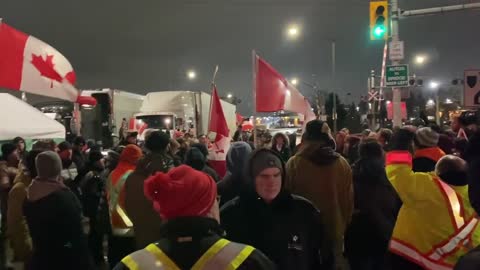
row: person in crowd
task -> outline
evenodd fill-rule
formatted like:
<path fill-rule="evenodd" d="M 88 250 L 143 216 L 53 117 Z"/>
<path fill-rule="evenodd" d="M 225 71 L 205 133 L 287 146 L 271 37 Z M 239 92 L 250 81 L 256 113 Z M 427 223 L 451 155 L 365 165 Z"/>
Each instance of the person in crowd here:
<path fill-rule="evenodd" d="M 403 203 L 397 219 L 390 245 L 392 269 L 406 270 L 413 269 L 452 269 L 460 257 L 473 247 L 480 244 L 480 229 L 476 226 L 478 221 L 468 199 L 467 165 L 465 161 L 453 155 L 447 155 L 441 158 L 436 165 L 435 172 L 427 173 L 417 173 L 412 171 L 412 157 L 407 150 L 413 142 L 407 130 L 402 136 L 397 136 L 394 151 L 387 153 L 386 162 L 386 171 L 389 179 Z"/>
<path fill-rule="evenodd" d="M 131 144 L 133 144 L 137 145 L 138 141 L 137 136 L 138 138 L 138 132 L 136 131 L 130 131 L 130 129 L 127 133 L 127 134 L 123 141 L 120 142 L 119 145 L 124 146 Z"/>
<path fill-rule="evenodd" d="M 32 150 L 51 151 L 58 152 L 59 150 L 57 145 L 55 141 L 50 139 L 42 139 L 44 140 L 39 140 L 35 142 L 32 146 Z"/>
<path fill-rule="evenodd" d="M 24 213 L 23 208 L 24 203 L 27 197 L 27 189 L 30 185 L 32 181 L 37 175 L 37 171 L 35 165 L 35 158 L 43 151 L 33 150 L 26 155 L 24 166 L 15 179 L 13 186 L 9 193 L 8 199 L 7 222 L 7 237 L 9 240 L 14 253 L 14 257 L 13 261 L 20 263 L 25 267 L 25 263 L 29 261 L 32 251 L 32 239 L 31 239 Z"/>
<path fill-rule="evenodd" d="M 334 151 L 335 143 L 331 135 L 329 127 L 327 123 L 320 120 L 314 120 L 307 123 L 305 132 L 303 136 L 303 143 L 297 154 L 290 159 L 287 164 L 287 180 L 285 184 L 286 188 L 292 193 L 302 196 L 311 201 L 322 213 L 323 222 L 326 226 L 327 234 L 333 237 L 336 262 L 339 268 L 344 267 L 345 261 L 342 254 L 343 250 L 343 239 L 345 231 L 351 219 L 354 205 L 353 194 L 352 172 L 349 163 L 341 156 Z"/>
<path fill-rule="evenodd" d="M 175 167 L 180 166 L 183 162 L 183 160 L 178 154 L 179 151 L 181 146 L 175 139 L 170 139 L 169 145 L 167 147 L 167 153 L 172 160 L 173 160 L 174 164 Z"/>
<path fill-rule="evenodd" d="M 125 148 L 124 146 L 118 146 L 108 151 L 106 156 L 105 159 L 105 170 L 104 170 L 102 175 L 101 176 L 103 179 L 107 179 L 110 175 L 112 171 L 116 168 L 119 163 L 119 161 L 121 154 Z"/>
<path fill-rule="evenodd" d="M 108 214 L 106 200 L 106 192 L 105 188 L 106 184 L 100 176 L 105 168 L 103 154 L 98 151 L 89 151 L 88 158 L 85 167 L 85 175 L 78 174 L 80 180 L 79 183 L 81 191 L 81 196 L 83 209 L 83 213 L 89 220 L 90 231 L 88 237 L 88 244 L 94 260 L 95 264 L 99 266 L 105 263 L 104 259 L 103 242 L 104 235 L 108 233 L 108 216 L 105 215 Z"/>
<path fill-rule="evenodd" d="M 18 169 L 20 161 L 17 146 L 11 143 L 6 143 L 1 146 L 2 157 L 0 161 L 0 211 L 1 217 L 7 217 L 8 201 L 8 194 L 13 184 L 15 178 L 18 173 Z M 6 218 L 1 218 L 1 234 L 4 234 L 6 231 Z"/>
<path fill-rule="evenodd" d="M 73 193 L 69 191 L 67 187 L 63 185 L 60 175 L 62 167 L 61 160 L 57 153 L 50 151 L 46 151 L 37 155 L 35 162 L 37 171 L 37 176 L 32 182 L 27 191 L 27 198 L 23 207 L 24 214 L 26 219 L 32 240 L 33 250 L 31 260 L 29 261 L 27 270 L 62 269 L 86 270 L 95 269 L 88 249 L 87 240 L 83 231 L 82 222 L 81 206 L 78 200 Z"/>
<path fill-rule="evenodd" d="M 437 146 L 439 138 L 439 134 L 433 130 L 429 127 L 424 127 L 417 130 L 415 136 L 415 148 L 416 148 L 413 160 L 413 171 L 418 172 L 430 172 L 435 170 L 435 166 L 438 161 L 441 157 L 445 156 L 445 153 Z"/>
<path fill-rule="evenodd" d="M 370 137 L 373 132 L 369 129 L 364 129 L 361 133 L 361 139 L 362 141 Z"/>
<path fill-rule="evenodd" d="M 290 133 L 290 135 L 287 131 L 287 136 L 289 140 L 289 144 L 291 153 L 292 156 L 295 152 L 295 149 L 297 145 L 297 133 L 295 132 Z"/>
<path fill-rule="evenodd" d="M 385 172 L 383 147 L 374 139 L 368 139 L 360 143 L 359 150 L 360 159 L 353 165 L 354 201 L 354 211 L 351 224 L 349 226 L 345 238 L 345 248 L 347 257 L 352 270 L 380 270 L 389 269 L 387 257 L 388 245 L 394 228 L 401 202 L 395 190 L 389 181 Z M 368 242 L 368 248 L 365 247 Z"/>
<path fill-rule="evenodd" d="M 73 155 L 72 145 L 68 142 L 64 141 L 58 145 L 58 153 L 61 159 L 62 163 L 62 170 L 61 175 L 63 179 L 65 185 L 67 185 L 74 193 L 78 186 L 74 180 L 75 180 L 78 173 L 77 169 L 74 164 L 72 159 Z"/>
<path fill-rule="evenodd" d="M 209 152 L 207 148 L 204 144 L 198 143 L 195 143 L 191 144 L 190 148 L 196 148 L 200 150 L 200 151 L 203 155 L 205 160 L 205 165 L 207 165 L 203 167 L 203 171 L 209 175 L 217 182 L 221 179 L 220 178 L 218 174 L 213 167 L 209 164 L 208 159 Z"/>
<path fill-rule="evenodd" d="M 21 137 L 15 137 L 13 140 L 13 144 L 17 146 L 17 150 L 20 158 L 20 160 L 24 160 L 26 157 L 27 153 L 26 149 L 26 145 L 25 140 Z"/>
<path fill-rule="evenodd" d="M 471 136 L 465 149 L 464 157 L 467 163 L 469 164 L 467 173 L 468 185 L 468 193 L 470 202 L 478 216 L 480 212 L 480 140 L 480 132 L 476 132 Z M 455 270 L 473 270 L 480 269 L 480 245 L 470 251 L 458 261 L 457 265 L 455 266 Z M 465 139 L 461 138 L 456 138 L 461 140 L 466 141 Z"/>
<path fill-rule="evenodd" d="M 347 159 L 350 164 L 352 164 L 358 160 L 359 156 L 358 151 L 359 145 L 361 141 L 361 137 L 356 135 L 349 135 L 348 137 L 347 135 L 345 146 L 344 144 L 343 156 Z"/>
<path fill-rule="evenodd" d="M 239 195 L 241 190 L 243 189 L 246 183 L 245 178 L 245 168 L 252 150 L 252 149 L 248 143 L 241 141 L 243 142 L 235 142 L 231 145 L 227 154 L 226 160 L 227 166 L 227 173 L 225 177 L 221 181 L 217 183 L 218 191 L 220 198 L 220 206 L 233 199 Z"/>
<path fill-rule="evenodd" d="M 217 173 L 212 169 L 208 167 L 206 162 L 206 158 L 199 148 L 195 147 L 193 147 L 188 150 L 186 155 L 184 164 L 189 166 L 199 171 L 201 171 L 207 174 L 212 177 L 216 183 L 219 181 L 219 177 Z"/>
<path fill-rule="evenodd" d="M 145 146 L 149 152 L 140 160 L 135 169 L 128 177 L 125 184 L 125 203 L 126 211 L 129 215 L 129 217 L 133 224 L 135 233 L 136 248 L 143 248 L 150 243 L 159 239 L 161 235 L 158 229 L 161 224 L 161 219 L 154 211 L 150 202 L 145 198 L 143 186 L 146 179 L 157 172 L 167 172 L 174 167 L 173 160 L 167 154 L 167 147 L 170 141 L 169 135 L 160 131 L 153 131 L 145 142 Z"/>
<path fill-rule="evenodd" d="M 209 146 L 209 142 L 207 136 L 204 134 L 202 134 L 198 136 L 198 142 L 205 145 L 207 148 L 207 150 Z"/>
<path fill-rule="evenodd" d="M 437 125 L 435 124 L 430 126 L 432 130 L 438 133 L 439 134 L 438 147 L 446 154 L 453 154 L 455 149 L 455 147 L 454 140 L 455 136 L 449 136 L 448 133 L 443 130 Z"/>
<path fill-rule="evenodd" d="M 382 147 L 384 151 L 389 151 L 390 145 L 391 140 L 393 135 L 393 131 L 389 129 L 385 128 L 382 128 L 378 133 L 376 138 Z"/>
<path fill-rule="evenodd" d="M 85 154 L 83 152 L 84 146 L 85 148 L 85 143 L 86 143 L 84 138 L 80 136 L 78 136 L 74 139 L 72 149 L 72 160 L 75 165 L 77 169 L 78 173 L 83 172 L 84 168 L 85 168 L 86 158 Z"/>
<path fill-rule="evenodd" d="M 345 146 L 347 135 L 344 131 L 340 130 L 340 132 L 339 130 L 335 136 L 336 148 L 336 152 L 340 154 L 343 154 Z"/>
<path fill-rule="evenodd" d="M 157 213 L 165 222 L 163 226 L 156 228 L 160 233 L 158 239 L 142 249 L 127 256 L 113 270 L 138 269 L 154 269 L 158 265 L 167 265 L 169 269 L 237 269 L 241 270 L 274 269 L 272 262 L 258 250 L 250 246 L 229 241 L 221 237 L 223 231 L 219 224 L 219 211 L 217 199 L 216 185 L 211 177 L 188 166 L 182 165 L 171 170 L 167 173 L 160 172 L 148 178 L 145 182 L 145 195 L 152 204 Z M 163 254 L 159 258 L 158 254 Z"/>
<path fill-rule="evenodd" d="M 121 259 L 130 253 L 136 250 L 133 227 L 133 225 L 125 206 L 125 183 L 128 177 L 134 170 L 143 154 L 141 149 L 137 145 L 130 144 L 125 147 L 119 158 L 118 164 L 114 170 L 111 173 L 107 180 L 110 223 L 112 227 L 112 233 L 109 239 L 109 249 L 108 256 L 109 264 L 113 266 L 120 262 Z"/>
<path fill-rule="evenodd" d="M 327 233 L 319 211 L 307 200 L 301 197 L 293 195 L 284 189 L 285 173 L 285 165 L 280 155 L 272 150 L 260 149 L 253 153 L 247 164 L 246 173 L 246 185 L 238 197 L 226 203 L 221 210 L 221 217 L 222 225 L 226 231 L 228 239 L 254 246 L 263 252 L 277 265 L 278 269 L 333 269 L 333 246 L 332 239 Z"/>
<path fill-rule="evenodd" d="M 454 142 L 454 148 L 452 152 L 452 154 L 462 158 L 464 158 L 466 149 L 467 149 L 467 145 L 470 143 L 464 138 L 455 138 L 453 142 Z"/>
<path fill-rule="evenodd" d="M 233 142 L 241 141 L 242 139 L 242 125 L 238 125 L 233 137 L 232 138 Z"/>
<path fill-rule="evenodd" d="M 180 145 L 180 147 L 177 153 L 177 155 L 182 161 L 185 160 L 185 156 L 187 151 L 188 151 L 189 147 L 189 145 L 186 139 L 184 138 L 178 138 L 177 141 Z"/>
<path fill-rule="evenodd" d="M 279 154 L 284 162 L 287 162 L 291 156 L 291 153 L 289 140 L 287 136 L 281 132 L 277 132 L 279 133 L 276 133 L 272 140 L 272 144 L 271 149 Z"/>

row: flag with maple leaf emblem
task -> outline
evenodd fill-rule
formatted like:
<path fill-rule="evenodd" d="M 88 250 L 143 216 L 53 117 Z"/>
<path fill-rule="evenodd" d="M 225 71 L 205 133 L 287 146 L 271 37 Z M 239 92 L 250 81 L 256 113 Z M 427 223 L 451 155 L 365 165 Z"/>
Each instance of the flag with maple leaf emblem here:
<path fill-rule="evenodd" d="M 81 96 L 79 91 L 74 86 L 76 77 L 72 67 L 68 60 L 54 48 L 42 41 L 34 37 L 17 30 L 0 21 L 0 87 L 4 87 L 13 90 L 19 90 L 35 94 L 57 98 L 83 104 L 95 105 L 96 101 L 94 98 Z"/>
<path fill-rule="evenodd" d="M 228 126 L 219 97 L 217 91 L 216 87 L 214 84 L 213 86 L 211 98 L 211 102 L 209 128 L 209 135 L 213 135 L 214 140 L 209 149 L 209 154 L 208 156 L 209 164 L 217 173 L 222 179 L 225 175 L 227 170 L 226 165 L 226 156 L 229 149 L 231 140 L 229 136 L 229 131 Z"/>

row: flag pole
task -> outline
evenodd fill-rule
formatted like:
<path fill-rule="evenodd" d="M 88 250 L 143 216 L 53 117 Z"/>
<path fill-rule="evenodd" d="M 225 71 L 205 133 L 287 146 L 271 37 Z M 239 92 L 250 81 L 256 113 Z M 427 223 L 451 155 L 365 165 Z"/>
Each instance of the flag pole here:
<path fill-rule="evenodd" d="M 211 85 L 211 90 L 210 94 L 211 98 L 210 99 L 209 114 L 208 125 L 208 129 L 210 128 L 211 117 L 211 113 L 213 101 L 213 91 L 215 87 L 215 81 L 217 73 L 218 73 L 219 67 L 220 66 L 216 65 L 215 68 L 212 78 Z M 209 140 L 209 133 L 212 131 L 208 130 L 207 129 L 207 133 L 206 135 Z"/>
<path fill-rule="evenodd" d="M 252 52 L 252 81 L 253 101 L 253 129 L 254 143 L 255 149 L 257 146 L 257 141 L 258 143 L 256 128 L 256 101 L 256 85 L 257 65 L 257 55 L 255 49 L 253 49 Z"/>

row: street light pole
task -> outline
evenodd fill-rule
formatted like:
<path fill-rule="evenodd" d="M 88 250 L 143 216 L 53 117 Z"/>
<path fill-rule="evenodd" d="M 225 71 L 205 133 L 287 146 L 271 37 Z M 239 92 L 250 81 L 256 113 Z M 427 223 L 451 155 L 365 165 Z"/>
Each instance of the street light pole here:
<path fill-rule="evenodd" d="M 392 88 L 393 96 L 392 100 L 393 104 L 393 127 L 400 127 L 402 123 L 401 114 L 401 88 Z M 399 15 L 398 0 L 391 0 L 392 13 L 391 30 L 392 37 L 392 41 L 395 42 L 399 41 Z M 398 61 L 392 61 L 392 65 L 398 65 L 401 63 Z"/>
<path fill-rule="evenodd" d="M 335 91 L 336 83 L 335 85 L 336 77 L 336 44 L 334 40 L 332 42 L 332 87 L 333 101 L 332 112 L 333 128 L 333 132 L 336 133 L 337 131 L 337 112 L 336 95 Z"/>

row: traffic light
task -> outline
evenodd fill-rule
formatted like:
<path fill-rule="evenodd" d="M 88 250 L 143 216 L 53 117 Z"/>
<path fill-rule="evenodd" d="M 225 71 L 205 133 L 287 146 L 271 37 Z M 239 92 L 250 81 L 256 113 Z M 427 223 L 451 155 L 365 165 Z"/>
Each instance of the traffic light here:
<path fill-rule="evenodd" d="M 370 40 L 388 40 L 388 1 L 371 1 L 370 4 Z"/>

